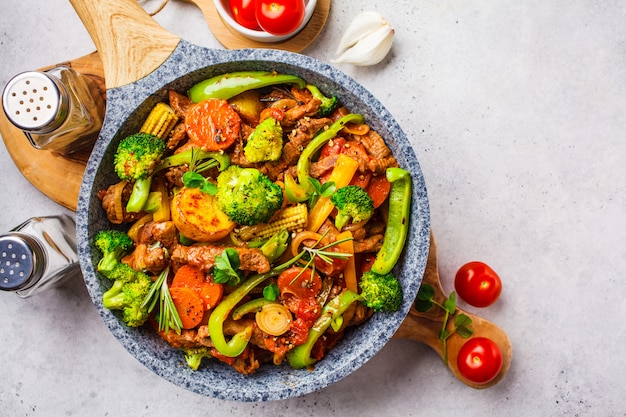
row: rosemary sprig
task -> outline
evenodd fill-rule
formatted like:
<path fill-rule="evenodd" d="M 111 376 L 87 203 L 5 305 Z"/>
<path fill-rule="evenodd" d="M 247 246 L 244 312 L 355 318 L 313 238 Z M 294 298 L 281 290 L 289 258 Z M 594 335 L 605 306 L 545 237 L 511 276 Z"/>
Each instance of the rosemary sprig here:
<path fill-rule="evenodd" d="M 164 269 L 151 286 L 147 295 L 142 304 L 142 307 L 147 307 L 149 313 L 153 311 L 157 304 L 159 305 L 159 310 L 156 316 L 157 322 L 159 326 L 159 331 L 167 333 L 171 329 L 180 335 L 182 327 L 182 322 L 172 299 L 167 283 L 167 279 L 169 272 L 169 267 Z"/>
<path fill-rule="evenodd" d="M 304 267 L 300 273 L 289 283 L 292 284 L 303 274 L 305 270 L 311 268 L 311 278 L 315 273 L 315 258 L 318 257 L 323 261 L 329 264 L 332 264 L 334 259 L 346 260 L 350 258 L 352 254 L 341 252 L 330 251 L 329 249 L 339 244 L 353 239 L 351 236 L 337 241 L 332 242 L 319 248 L 316 247 L 327 235 L 328 231 L 318 239 L 313 246 L 309 247 L 305 246 L 301 252 L 302 255 L 307 254 L 309 255 Z"/>

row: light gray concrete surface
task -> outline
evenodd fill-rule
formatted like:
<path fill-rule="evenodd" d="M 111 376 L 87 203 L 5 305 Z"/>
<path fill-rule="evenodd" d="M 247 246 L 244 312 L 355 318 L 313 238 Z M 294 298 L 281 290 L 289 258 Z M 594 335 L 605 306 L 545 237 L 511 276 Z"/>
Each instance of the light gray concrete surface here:
<path fill-rule="evenodd" d="M 348 21 L 360 10 L 379 10 L 397 30 L 394 46 L 386 61 L 374 67 L 339 66 L 372 92 L 389 108 L 410 138 L 425 175 L 429 193 L 433 229 L 438 240 L 443 287 L 451 292 L 455 270 L 468 260 L 482 260 L 492 265 L 503 279 L 504 291 L 495 306 L 480 310 L 460 305 L 499 324 L 509 335 L 514 345 L 514 360 L 507 378 L 488 390 L 474 390 L 457 381 L 428 347 L 410 341 L 394 340 L 355 373 L 321 391 L 295 399 L 260 404 L 228 402 L 199 396 L 162 380 L 133 359 L 109 333 L 101 321 L 79 277 L 54 290 L 23 300 L 12 294 L 0 293 L 0 414 L 8 416 L 82 416 L 251 415 L 294 416 L 484 416 L 625 416 L 626 404 L 623 389 L 626 360 L 623 353 L 626 282 L 626 194 L 626 3 L 618 0 L 600 1 L 579 0 L 474 2 L 401 0 L 393 2 L 334 0 L 325 31 L 304 53 L 328 62 Z M 16 73 L 82 56 L 94 50 L 92 42 L 68 1 L 4 0 L 0 37 L 0 82 L 2 86 Z M 4 232 L 29 217 L 67 211 L 38 192 L 18 171 L 2 143 L 0 150 L 0 229 Z M 176 35 L 203 46 L 221 48 L 195 5 L 172 0 L 155 19 Z M 159 0 L 143 1 L 146 10 L 155 10 Z"/>

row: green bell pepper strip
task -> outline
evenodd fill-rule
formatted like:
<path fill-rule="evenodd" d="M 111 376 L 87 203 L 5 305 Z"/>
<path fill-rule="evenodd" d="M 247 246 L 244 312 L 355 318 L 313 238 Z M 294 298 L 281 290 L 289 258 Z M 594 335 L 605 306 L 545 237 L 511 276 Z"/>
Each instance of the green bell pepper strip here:
<path fill-rule="evenodd" d="M 316 360 L 310 356 L 314 346 L 317 341 L 325 332 L 354 302 L 362 299 L 362 296 L 350 290 L 346 290 L 328 302 L 322 309 L 321 315 L 316 321 L 309 331 L 307 339 L 303 344 L 297 346 L 288 352 L 287 357 L 289 363 L 293 368 L 298 369 L 309 367 L 315 364 Z"/>
<path fill-rule="evenodd" d="M 315 190 L 309 179 L 309 170 L 312 158 L 328 141 L 334 138 L 347 123 L 355 123 L 359 124 L 364 122 L 364 117 L 359 114 L 348 114 L 331 124 L 328 129 L 323 130 L 309 142 L 302 152 L 296 166 L 299 184 L 309 195 Z"/>
<path fill-rule="evenodd" d="M 294 75 L 263 71 L 244 71 L 242 72 L 234 72 L 216 76 L 200 82 L 191 87 L 188 93 L 190 99 L 195 103 L 212 98 L 222 99 L 226 100 L 248 90 L 255 89 L 278 84 L 295 84 L 302 88 L 306 87 L 306 82 L 302 79 Z"/>
<path fill-rule="evenodd" d="M 242 331 L 236 334 L 227 343 L 223 330 L 223 323 L 228 317 L 230 313 L 250 291 L 267 279 L 271 277 L 276 276 L 300 259 L 305 251 L 286 262 L 273 268 L 266 273 L 253 275 L 222 300 L 214 309 L 209 317 L 208 326 L 210 337 L 214 347 L 223 355 L 229 357 L 235 357 L 241 354 L 245 349 L 251 337 L 253 328 L 249 326 Z"/>
<path fill-rule="evenodd" d="M 389 273 L 393 268 L 398 260 L 403 249 L 408 234 L 410 213 L 412 181 L 409 172 L 403 169 L 395 167 L 391 167 L 386 170 L 386 179 L 392 183 L 389 198 L 389 211 L 387 225 L 382 246 L 377 255 L 371 269 L 375 273 L 382 275 Z"/>
<path fill-rule="evenodd" d="M 260 310 L 264 306 L 268 304 L 275 303 L 275 301 L 271 301 L 264 298 L 257 298 L 243 304 L 235 309 L 232 314 L 232 320 L 240 320 L 244 316 L 249 313 Z"/>

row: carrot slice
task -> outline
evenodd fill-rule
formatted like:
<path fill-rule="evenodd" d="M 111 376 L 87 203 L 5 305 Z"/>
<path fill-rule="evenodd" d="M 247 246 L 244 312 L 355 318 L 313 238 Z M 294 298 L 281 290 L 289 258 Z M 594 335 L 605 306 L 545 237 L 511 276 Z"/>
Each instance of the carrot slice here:
<path fill-rule="evenodd" d="M 191 329 L 201 324 L 204 313 L 204 304 L 201 298 L 193 289 L 185 287 L 175 287 L 170 289 L 170 293 L 173 301 L 181 320 L 183 329 Z"/>
<path fill-rule="evenodd" d="M 186 287 L 198 292 L 201 288 L 205 281 L 203 272 L 199 268 L 189 265 L 182 265 L 177 271 L 172 281 L 171 288 L 182 287 Z"/>
<path fill-rule="evenodd" d="M 209 99 L 198 103 L 191 107 L 185 117 L 185 128 L 191 142 L 205 150 L 210 151 L 216 151 L 226 149 L 232 145 L 239 136 L 241 127 L 241 117 L 234 111 L 226 100 L 214 99 Z"/>
<path fill-rule="evenodd" d="M 223 295 L 223 285 L 221 284 L 210 281 L 206 281 L 208 282 L 204 282 L 200 289 L 200 295 L 204 303 L 207 310 L 215 307 L 220 301 Z"/>

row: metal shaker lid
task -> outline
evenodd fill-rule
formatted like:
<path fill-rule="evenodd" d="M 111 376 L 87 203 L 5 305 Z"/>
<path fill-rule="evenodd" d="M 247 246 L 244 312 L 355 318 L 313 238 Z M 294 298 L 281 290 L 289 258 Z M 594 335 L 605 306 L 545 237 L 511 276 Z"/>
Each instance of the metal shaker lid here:
<path fill-rule="evenodd" d="M 38 281 L 41 276 L 42 270 L 41 266 L 40 251 L 35 242 L 25 236 L 10 233 L 5 235 L 0 236 L 0 290 L 5 290 L 10 291 L 25 288 Z"/>
<path fill-rule="evenodd" d="M 14 76 L 6 85 L 3 94 L 2 102 L 7 118 L 17 127 L 25 131 L 41 133 L 47 133 L 57 128 L 63 121 L 67 114 L 67 100 L 64 100 L 65 91 L 59 80 L 56 80 L 51 76 L 43 72 L 29 71 Z"/>

